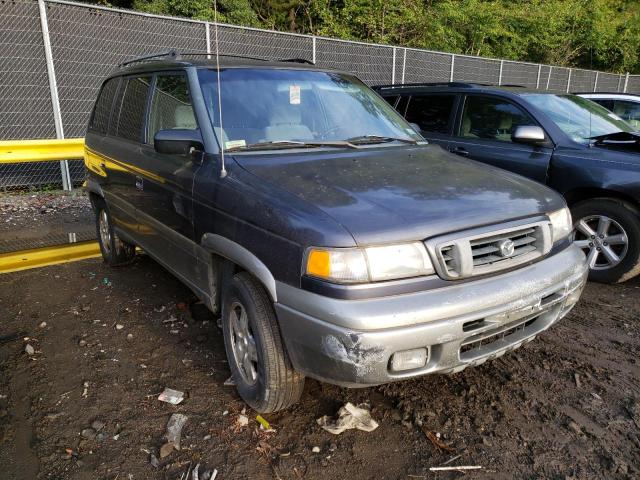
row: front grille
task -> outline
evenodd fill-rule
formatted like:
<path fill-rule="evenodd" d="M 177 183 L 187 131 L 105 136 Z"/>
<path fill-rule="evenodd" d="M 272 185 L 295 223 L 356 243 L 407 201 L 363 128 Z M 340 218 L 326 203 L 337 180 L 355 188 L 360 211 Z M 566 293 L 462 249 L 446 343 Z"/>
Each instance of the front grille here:
<path fill-rule="evenodd" d="M 460 346 L 459 353 L 461 360 L 467 360 L 473 357 L 481 355 L 497 346 L 497 342 L 501 342 L 506 344 L 510 342 L 512 336 L 520 333 L 524 334 L 530 326 L 531 326 L 538 320 L 539 316 L 530 319 L 505 328 L 496 333 L 480 336 L 482 337 L 468 342 Z"/>
<path fill-rule="evenodd" d="M 457 279 L 486 274 L 510 268 L 536 259 L 548 253 L 551 247 L 550 228 L 548 222 L 539 222 L 532 224 L 520 225 L 509 228 L 497 229 L 485 229 L 466 232 L 461 236 L 441 238 L 428 241 L 427 246 L 437 259 L 436 269 L 441 276 L 448 279 Z"/>

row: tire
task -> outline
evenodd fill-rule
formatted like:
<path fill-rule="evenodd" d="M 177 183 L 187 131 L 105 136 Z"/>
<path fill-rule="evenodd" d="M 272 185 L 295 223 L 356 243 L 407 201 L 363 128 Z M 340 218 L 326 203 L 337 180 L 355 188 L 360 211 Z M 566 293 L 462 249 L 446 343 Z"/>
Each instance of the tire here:
<path fill-rule="evenodd" d="M 233 378 L 240 396 L 251 408 L 261 413 L 269 413 L 284 409 L 296 403 L 301 397 L 304 385 L 304 376 L 293 369 L 283 344 L 274 310 L 270 299 L 262 286 L 256 279 L 246 272 L 241 272 L 233 276 L 225 290 L 222 311 L 223 334 L 227 356 Z"/>
<path fill-rule="evenodd" d="M 129 264 L 135 259 L 135 246 L 120 239 L 113 229 L 112 219 L 105 202 L 101 198 L 94 201 L 96 220 L 96 232 L 103 259 L 109 266 L 120 266 Z"/>
<path fill-rule="evenodd" d="M 579 202 L 571 208 L 575 229 L 575 244 L 582 248 L 588 258 L 590 268 L 589 279 L 596 282 L 613 284 L 625 281 L 640 273 L 640 212 L 633 205 L 621 200 L 609 198 L 599 198 Z"/>

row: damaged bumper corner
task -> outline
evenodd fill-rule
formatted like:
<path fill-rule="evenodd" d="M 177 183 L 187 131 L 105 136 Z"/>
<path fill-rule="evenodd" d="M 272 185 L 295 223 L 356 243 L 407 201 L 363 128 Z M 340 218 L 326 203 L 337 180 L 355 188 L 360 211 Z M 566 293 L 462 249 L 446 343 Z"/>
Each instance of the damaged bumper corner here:
<path fill-rule="evenodd" d="M 294 367 L 308 376 L 330 383 L 351 387 L 365 387 L 432 373 L 454 373 L 497 357 L 530 341 L 569 312 L 578 299 L 585 284 L 588 272 L 583 253 L 575 246 L 570 247 L 533 265 L 495 277 L 422 292 L 363 300 L 342 300 L 325 297 L 282 284 L 277 285 L 279 302 L 275 306 L 285 344 Z M 394 353 L 421 348 L 427 349 L 426 362 L 422 367 L 403 371 L 392 371 L 391 360 Z"/>

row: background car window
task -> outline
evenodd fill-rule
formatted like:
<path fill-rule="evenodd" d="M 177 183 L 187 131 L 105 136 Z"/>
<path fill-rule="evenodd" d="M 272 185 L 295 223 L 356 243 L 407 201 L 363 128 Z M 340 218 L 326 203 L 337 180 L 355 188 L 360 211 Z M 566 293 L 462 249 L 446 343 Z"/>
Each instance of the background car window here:
<path fill-rule="evenodd" d="M 385 96 L 383 97 L 391 106 L 395 108 L 397 102 L 399 97 L 398 95 L 395 95 L 391 96 Z"/>
<path fill-rule="evenodd" d="M 442 133 L 448 133 L 449 129 L 449 122 L 455 99 L 454 95 L 422 95 L 420 96 L 412 96 L 409 102 L 405 117 L 409 122 L 417 124 L 424 131 Z"/>
<path fill-rule="evenodd" d="M 615 100 L 614 105 L 612 111 L 621 118 L 626 121 L 637 130 L 640 129 L 640 102 L 633 102 L 622 100 Z"/>
<path fill-rule="evenodd" d="M 525 112 L 510 102 L 497 98 L 481 96 L 467 96 L 465 103 L 460 130 L 460 136 L 468 138 L 475 138 L 511 142 L 511 135 L 517 126 L 538 124 Z"/>
<path fill-rule="evenodd" d="M 110 117 L 112 111 L 114 98 L 118 87 L 119 78 L 114 78 L 107 81 L 100 92 L 94 108 L 93 114 L 88 128 L 92 131 L 106 135 Z"/>
<path fill-rule="evenodd" d="M 197 129 L 198 127 L 190 97 L 187 79 L 184 74 L 174 74 L 170 75 L 158 75 L 155 83 L 149 120 L 147 143 L 153 143 L 154 136 L 159 130 L 172 129 Z"/>
<path fill-rule="evenodd" d="M 125 83 L 116 135 L 120 137 L 135 141 L 140 141 L 142 137 L 144 122 L 145 110 L 151 77 L 132 77 L 125 80 Z"/>

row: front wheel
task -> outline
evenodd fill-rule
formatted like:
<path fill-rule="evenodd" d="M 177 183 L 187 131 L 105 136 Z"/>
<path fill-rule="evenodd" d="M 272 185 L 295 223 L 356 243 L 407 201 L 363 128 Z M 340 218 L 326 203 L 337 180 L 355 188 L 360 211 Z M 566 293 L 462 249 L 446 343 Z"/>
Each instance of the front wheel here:
<path fill-rule="evenodd" d="M 621 200 L 604 198 L 584 201 L 577 204 L 572 207 L 575 230 L 574 243 L 584 251 L 590 268 L 589 279 L 596 282 L 605 283 L 618 283 L 629 279 L 640 273 L 640 214 L 635 207 Z"/>
<path fill-rule="evenodd" d="M 247 272 L 241 272 L 234 275 L 225 291 L 222 310 L 223 320 L 223 333 L 228 361 L 238 391 L 243 400 L 256 411 L 263 413 L 273 412 L 284 409 L 297 402 L 301 396 L 304 385 L 304 376 L 293 369 L 282 340 L 272 303 L 261 284 Z"/>

